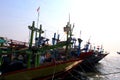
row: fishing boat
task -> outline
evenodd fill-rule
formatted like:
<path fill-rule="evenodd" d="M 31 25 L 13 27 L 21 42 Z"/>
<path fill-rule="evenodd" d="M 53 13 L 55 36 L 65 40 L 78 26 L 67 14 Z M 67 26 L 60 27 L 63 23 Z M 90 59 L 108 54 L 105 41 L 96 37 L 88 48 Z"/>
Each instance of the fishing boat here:
<path fill-rule="evenodd" d="M 56 33 L 54 33 L 54 37 L 52 39 L 52 45 L 48 44 L 49 39 L 46 38 L 42 36 L 42 33 L 44 33 L 43 29 L 42 31 L 42 26 L 41 24 L 39 29 L 35 27 L 35 22 L 33 21 L 32 25 L 28 27 L 31 32 L 30 40 L 29 41 L 29 45 L 27 46 L 25 42 L 22 42 L 14 40 L 9 40 L 8 42 L 9 46 L 4 46 L 3 48 L 3 43 L 7 42 L 5 41 L 1 38 L 0 42 L 1 47 L 0 48 L 0 63 L 1 61 L 0 67 L 0 71 L 3 73 L 0 75 L 0 79 L 9 80 L 17 80 L 15 79 L 22 80 L 37 80 L 37 79 L 41 80 L 45 80 L 53 78 L 56 76 L 61 75 L 61 74 L 71 70 L 73 69 L 82 63 L 84 60 L 87 61 L 86 59 L 89 59 L 93 54 L 95 57 L 94 51 L 91 50 L 87 51 L 88 47 L 87 45 L 86 48 L 84 52 L 82 52 L 81 45 L 82 39 L 80 38 L 78 38 L 78 45 L 76 49 L 76 47 L 72 47 L 74 44 L 74 39 L 72 38 L 72 34 L 74 26 L 72 27 L 69 20 L 67 24 L 64 28 L 64 32 L 66 32 L 67 39 L 65 40 L 67 41 L 60 41 L 59 38 L 60 35 L 57 36 L 57 39 L 56 37 Z M 33 41 L 34 33 L 39 33 L 39 34 L 38 38 L 36 34 L 35 38 L 35 43 L 33 46 Z M 90 61 L 92 61 L 91 58 Z M 98 60 L 97 58 L 96 62 Z M 88 44 L 89 46 L 89 43 Z"/>
<path fill-rule="evenodd" d="M 53 43 L 53 45 L 48 45 L 48 39 L 43 38 L 41 35 L 43 33 L 41 24 L 40 27 L 40 29 L 36 28 L 35 27 L 35 23 L 33 20 L 32 26 L 28 26 L 28 27 L 31 31 L 31 35 L 28 47 L 24 46 L 22 46 L 22 48 L 19 46 L 18 45 L 16 50 L 16 48 L 13 48 L 7 47 L 5 54 L 3 48 L 0 48 L 0 57 L 1 63 L 0 67 L 3 68 L 5 68 L 3 72 L 1 68 L 2 75 L 1 73 L 0 78 L 0 79 L 7 80 L 37 80 L 35 79 L 46 80 L 52 78 L 55 76 L 64 72 L 66 72 L 74 68 L 84 60 L 82 59 L 86 56 L 85 55 L 81 57 L 77 56 L 70 56 L 71 51 L 70 49 L 71 43 L 72 45 L 71 38 L 72 31 L 71 24 L 68 22 L 66 26 L 65 28 L 64 26 L 64 30 L 67 34 L 67 40 L 65 41 L 59 41 L 59 39 L 55 39 L 55 35 L 57 34 L 54 34 Z M 36 36 L 36 43 L 33 47 L 33 38 L 34 32 L 39 32 L 39 37 L 37 38 Z M 7 58 L 8 61 L 8 64 L 6 64 L 7 63 L 3 61 L 3 58 Z M 58 50 L 62 48 L 63 53 L 60 54 L 60 50 Z M 4 62 L 5 64 L 6 65 L 6 69 L 3 65 Z M 25 59 L 25 62 L 23 62 L 23 59 Z M 10 60 L 8 60 L 9 57 Z M 10 44 L 13 45 L 15 44 Z M 55 42 L 56 41 L 58 42 Z"/>

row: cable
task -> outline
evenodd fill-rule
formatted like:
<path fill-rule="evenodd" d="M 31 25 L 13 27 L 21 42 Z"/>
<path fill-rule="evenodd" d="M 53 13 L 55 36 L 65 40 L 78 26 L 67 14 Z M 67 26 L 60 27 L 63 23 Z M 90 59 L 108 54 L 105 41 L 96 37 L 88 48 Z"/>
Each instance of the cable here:
<path fill-rule="evenodd" d="M 54 58 L 55 65 L 53 73 L 52 80 L 54 80 L 54 79 L 55 75 L 54 77 L 56 70 L 56 60 Z"/>
<path fill-rule="evenodd" d="M 80 80 L 80 79 L 76 77 L 69 71 L 67 72 L 74 78 L 78 80 Z"/>
<path fill-rule="evenodd" d="M 120 72 L 114 72 L 110 73 L 100 74 L 101 75 L 105 75 L 116 74 L 120 74 Z"/>

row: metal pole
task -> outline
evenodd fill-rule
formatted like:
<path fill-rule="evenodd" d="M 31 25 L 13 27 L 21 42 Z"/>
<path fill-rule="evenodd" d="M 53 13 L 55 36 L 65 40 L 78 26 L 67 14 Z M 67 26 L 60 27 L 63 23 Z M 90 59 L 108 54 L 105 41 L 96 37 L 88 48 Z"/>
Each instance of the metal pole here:
<path fill-rule="evenodd" d="M 35 27 L 34 26 L 35 22 L 33 20 L 32 26 L 28 26 L 28 27 L 31 31 L 31 35 L 30 39 L 29 48 L 33 47 L 32 46 L 33 39 L 34 29 Z"/>
<path fill-rule="evenodd" d="M 37 40 L 40 40 L 38 39 L 37 38 L 37 32 L 36 30 L 35 39 L 35 43 L 36 47 L 38 44 Z M 37 22 L 37 27 L 38 29 L 39 17 L 39 9 L 38 11 Z"/>

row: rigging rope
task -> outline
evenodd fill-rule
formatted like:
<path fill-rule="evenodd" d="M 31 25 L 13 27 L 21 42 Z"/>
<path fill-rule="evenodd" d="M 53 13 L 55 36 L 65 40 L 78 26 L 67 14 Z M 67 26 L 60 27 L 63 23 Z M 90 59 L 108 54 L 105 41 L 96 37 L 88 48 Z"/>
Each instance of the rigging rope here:
<path fill-rule="evenodd" d="M 120 74 L 120 72 L 110 72 L 112 73 L 108 73 L 100 74 L 101 75 L 105 75 L 116 74 Z"/>
<path fill-rule="evenodd" d="M 76 77 L 69 71 L 67 72 L 74 78 L 78 80 L 80 80 L 80 79 Z"/>
<path fill-rule="evenodd" d="M 56 70 L 56 60 L 54 58 L 55 65 L 53 73 L 52 80 L 54 80 L 54 79 L 55 75 L 54 77 Z"/>

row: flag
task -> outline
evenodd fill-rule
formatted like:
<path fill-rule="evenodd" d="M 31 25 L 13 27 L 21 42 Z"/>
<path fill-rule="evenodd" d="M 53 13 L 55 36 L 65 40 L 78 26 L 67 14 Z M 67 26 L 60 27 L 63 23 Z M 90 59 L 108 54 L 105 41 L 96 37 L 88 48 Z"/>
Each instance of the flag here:
<path fill-rule="evenodd" d="M 37 10 L 38 13 L 40 8 L 40 7 L 38 7 Z"/>

